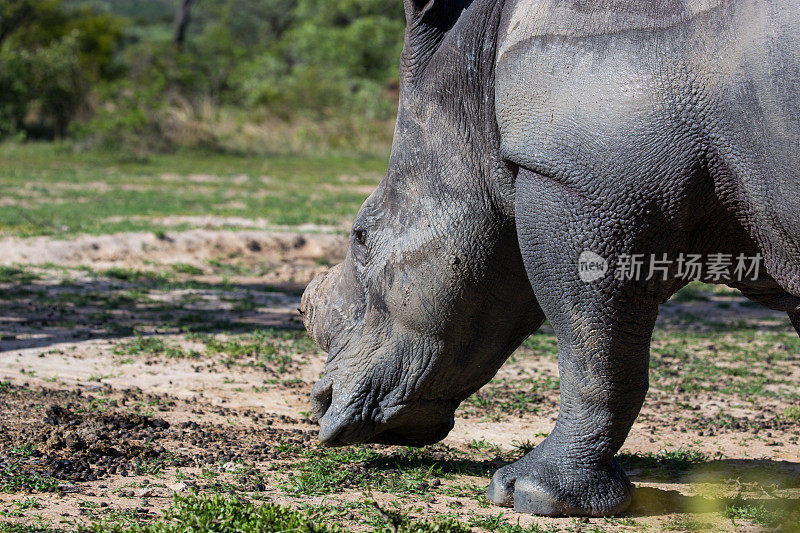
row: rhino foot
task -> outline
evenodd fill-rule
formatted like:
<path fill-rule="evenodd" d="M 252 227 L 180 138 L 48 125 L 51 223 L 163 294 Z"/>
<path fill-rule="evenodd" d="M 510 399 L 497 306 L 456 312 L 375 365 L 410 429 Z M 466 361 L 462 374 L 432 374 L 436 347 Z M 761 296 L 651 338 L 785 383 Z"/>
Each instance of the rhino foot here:
<path fill-rule="evenodd" d="M 613 459 L 606 469 L 597 470 L 546 462 L 529 455 L 514 463 L 506 466 L 496 472 L 488 488 L 488 498 L 497 505 L 512 507 L 518 512 L 547 516 L 608 516 L 618 514 L 625 510 L 631 502 L 633 487 L 619 464 Z"/>

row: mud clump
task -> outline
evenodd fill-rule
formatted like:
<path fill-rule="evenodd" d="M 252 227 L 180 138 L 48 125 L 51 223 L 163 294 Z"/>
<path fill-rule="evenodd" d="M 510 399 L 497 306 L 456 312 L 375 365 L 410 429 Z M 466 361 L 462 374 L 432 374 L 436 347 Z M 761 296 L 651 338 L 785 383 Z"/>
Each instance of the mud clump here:
<path fill-rule="evenodd" d="M 145 394 L 138 390 L 124 391 L 115 399 L 109 390 L 102 399 L 76 391 L 62 391 L 40 388 L 35 390 L 9 384 L 0 391 L 0 404 L 7 406 L 0 414 L 0 492 L 77 492 L 82 490 L 78 484 L 119 477 L 156 475 L 164 469 L 175 467 L 204 468 L 222 465 L 242 465 L 256 461 L 266 461 L 265 471 L 282 468 L 273 461 L 292 460 L 311 439 L 311 433 L 294 426 L 301 422 L 285 415 L 257 416 L 251 411 L 238 412 L 224 407 L 200 405 L 195 401 L 184 402 L 169 397 Z M 160 403 L 159 411 L 171 411 L 171 407 L 199 413 L 209 411 L 228 420 L 242 417 L 258 423 L 254 426 L 234 428 L 229 425 L 185 421 L 173 424 L 162 418 L 127 410 L 131 404 L 136 406 Z M 263 490 L 264 484 L 248 477 L 242 484 L 253 490 Z"/>
<path fill-rule="evenodd" d="M 98 408 L 94 403 L 94 398 L 82 398 L 80 393 L 64 393 L 42 390 L 37 392 L 11 386 L 3 398 L 10 408 L 6 411 L 20 417 L 0 430 L 0 465 L 4 466 L 0 481 L 8 485 L 11 477 L 20 480 L 35 478 L 74 482 L 94 481 L 113 474 L 131 475 L 154 469 L 167 462 L 179 464 L 188 463 L 186 459 L 168 453 L 163 443 L 173 437 L 170 433 L 170 424 L 162 419 L 140 414 L 120 412 L 108 407 Z M 20 403 L 33 398 L 55 400 L 60 396 L 63 400 L 76 400 L 49 404 L 37 420 L 35 416 L 35 403 L 24 404 L 26 417 L 13 407 L 22 407 Z M 37 488 L 37 484 L 14 482 L 15 486 Z"/>
<path fill-rule="evenodd" d="M 33 459 L 41 474 L 55 479 L 76 482 L 97 480 L 111 474 L 120 474 L 124 476 L 141 473 L 166 457 L 166 449 L 158 443 L 170 437 L 168 430 L 170 426 L 165 420 L 136 414 L 118 413 L 103 414 L 87 412 L 71 404 L 66 406 L 55 404 L 46 409 L 42 425 L 25 439 L 18 447 L 31 451 L 27 458 L 16 457 L 16 464 L 21 463 L 20 459 Z"/>

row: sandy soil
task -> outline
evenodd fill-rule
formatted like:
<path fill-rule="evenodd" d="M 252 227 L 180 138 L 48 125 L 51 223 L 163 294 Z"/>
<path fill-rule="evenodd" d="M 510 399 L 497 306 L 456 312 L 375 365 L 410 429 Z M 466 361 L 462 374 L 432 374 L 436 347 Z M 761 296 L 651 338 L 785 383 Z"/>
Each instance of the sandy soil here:
<path fill-rule="evenodd" d="M 28 239 L 8 238 L 0 240 L 0 265 L 24 264 L 29 265 L 90 266 L 96 269 L 118 266 L 130 268 L 176 264 L 182 263 L 203 268 L 211 258 L 250 264 L 282 266 L 300 270 L 322 260 L 328 263 L 341 261 L 346 243 L 346 236 L 322 232 L 332 228 L 320 228 L 320 233 L 279 232 L 262 230 L 232 231 L 204 229 L 163 234 L 143 233 L 128 233 L 98 236 L 81 236 L 71 240 L 56 240 L 46 237 Z M 280 273 L 275 280 L 289 282 L 304 282 L 311 274 L 304 271 L 299 276 L 293 276 Z M 239 224 L 237 220 L 222 219 L 214 221 L 220 226 Z M 175 223 L 186 222 L 182 218 Z"/>
<path fill-rule="evenodd" d="M 509 522 L 526 527 L 535 523 L 558 530 L 760 530 L 766 526 L 750 519 L 725 517 L 725 506 L 744 501 L 750 508 L 767 503 L 796 508 L 800 497 L 800 449 L 796 424 L 783 415 L 793 402 L 768 395 L 754 403 L 706 390 L 693 391 L 653 389 L 624 448 L 623 463 L 638 488 L 636 504 L 624 517 L 612 519 L 543 519 L 489 506 L 481 496 L 492 470 L 520 456 L 521 449 L 541 441 L 552 428 L 557 412 L 558 394 L 554 387 L 539 388 L 522 403 L 502 403 L 530 392 L 531 383 L 553 382 L 558 376 L 554 355 L 522 349 L 500 372 L 495 380 L 459 409 L 455 430 L 441 443 L 425 451 L 445 471 L 454 460 L 468 458 L 470 467 L 405 494 L 367 490 L 363 486 L 345 487 L 326 495 L 297 494 L 286 489 L 309 454 L 326 454 L 314 444 L 316 427 L 308 417 L 308 393 L 324 366 L 324 354 L 291 338 L 275 341 L 279 358 L 269 361 L 258 355 L 215 353 L 211 347 L 264 327 L 294 332 L 300 325 L 296 310 L 300 289 L 316 272 L 341 258 L 345 239 L 339 235 L 206 230 L 164 235 L 136 234 L 83 237 L 64 243 L 44 238 L 0 241 L 0 264 L 28 264 L 38 280 L 0 285 L 0 383 L 0 470 L 23 472 L 28 480 L 43 476 L 56 482 L 0 492 L 1 519 L 25 524 L 42 518 L 66 529 L 119 512 L 152 519 L 171 502 L 171 495 L 195 489 L 293 505 L 320 504 L 342 508 L 342 523 L 358 531 L 366 526 L 349 506 L 369 495 L 383 506 L 397 505 L 416 517 L 433 518 L 449 513 L 465 521 L 504 513 Z M 718 321 L 761 327 L 786 318 L 726 296 L 723 301 L 670 302 L 658 322 L 664 331 L 685 329 L 679 317 L 714 313 Z M 202 272 L 177 276 L 166 284 L 110 279 L 92 272 L 121 266 L 154 271 L 172 264 L 191 264 Z M 128 353 L 137 335 L 156 337 L 179 352 Z M 256 275 L 222 276 L 208 262 L 221 259 L 260 269 Z M 667 455 L 647 459 L 660 451 L 681 449 L 704 454 L 691 468 Z M 775 367 L 775 375 L 796 382 L 800 369 L 797 353 Z M 375 462 L 352 465 L 382 479 L 400 474 Z M 398 447 L 372 447 L 387 463 L 407 452 Z M 220 322 L 198 334 L 180 330 L 184 325 L 206 324 Z M 128 295 L 137 290 L 138 297 L 120 302 L 91 295 Z M 21 510 L 19 503 L 34 496 L 39 507 Z M 774 345 L 765 358 L 785 349 Z M 714 345 L 704 347 L 713 362 Z"/>

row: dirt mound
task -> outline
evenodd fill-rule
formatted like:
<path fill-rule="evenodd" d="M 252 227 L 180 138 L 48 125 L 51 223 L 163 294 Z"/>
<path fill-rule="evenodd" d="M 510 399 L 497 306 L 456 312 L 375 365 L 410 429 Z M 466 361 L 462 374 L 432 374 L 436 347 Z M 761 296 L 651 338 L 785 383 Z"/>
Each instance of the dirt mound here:
<path fill-rule="evenodd" d="M 0 395 L 9 412 L 20 414 L 21 401 L 41 400 L 55 402 L 46 407 L 40 418 L 28 410 L 22 420 L 10 421 L 0 436 L 0 440 L 10 443 L 11 452 L 0 457 L 1 470 L 5 472 L 0 482 L 6 484 L 15 481 L 29 490 L 53 490 L 59 487 L 56 481 L 82 482 L 100 479 L 110 474 L 139 473 L 146 469 L 148 464 L 163 458 L 166 452 L 162 442 L 171 437 L 169 432 L 170 424 L 163 419 L 131 413 L 122 413 L 111 410 L 94 408 L 87 409 L 96 399 L 83 398 L 79 391 L 68 393 L 45 391 L 33 392 L 17 386 L 6 386 L 6 392 Z M 176 456 L 176 463 L 187 462 Z"/>
<path fill-rule="evenodd" d="M 182 401 L 163 395 L 150 395 L 134 389 L 117 398 L 101 398 L 83 394 L 80 390 L 64 391 L 45 389 L 32 389 L 4 383 L 0 398 L 5 410 L 0 429 L 0 487 L 6 491 L 41 492 L 63 492 L 80 491 L 80 484 L 115 477 L 152 475 L 167 467 L 204 467 L 211 464 L 241 461 L 246 458 L 281 459 L 285 454 L 272 452 L 272 441 L 277 438 L 288 446 L 297 446 L 309 441 L 312 435 L 299 429 L 274 427 L 274 424 L 297 424 L 295 420 L 285 416 L 255 418 L 265 426 L 258 431 L 190 421 L 172 424 L 158 416 L 129 412 L 130 406 L 159 403 L 166 412 L 187 409 Z M 239 416 L 238 412 L 221 407 L 214 407 L 224 417 Z"/>
<path fill-rule="evenodd" d="M 126 233 L 98 236 L 81 236 L 73 240 L 58 240 L 48 237 L 40 237 L 27 239 L 9 238 L 0 241 L 0 247 L 3 251 L 0 264 L 53 264 L 65 266 L 86 266 L 99 267 L 123 264 L 128 267 L 142 265 L 183 263 L 193 265 L 202 265 L 213 259 L 236 259 L 251 264 L 299 262 L 310 264 L 334 263 L 342 260 L 347 244 L 346 236 L 335 234 L 322 234 L 280 233 L 265 231 L 190 230 L 185 232 L 149 233 Z"/>

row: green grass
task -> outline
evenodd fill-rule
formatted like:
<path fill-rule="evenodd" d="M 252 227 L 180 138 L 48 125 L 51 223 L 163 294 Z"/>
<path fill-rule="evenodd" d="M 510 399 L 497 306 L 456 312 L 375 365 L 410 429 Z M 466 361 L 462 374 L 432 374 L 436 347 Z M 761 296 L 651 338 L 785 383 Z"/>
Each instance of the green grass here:
<path fill-rule="evenodd" d="M 177 273 L 181 274 L 192 275 L 201 275 L 205 272 L 202 269 L 193 265 L 182 263 L 178 263 L 172 265 L 173 270 Z"/>
<path fill-rule="evenodd" d="M 47 476 L 42 475 L 38 473 L 21 470 L 18 465 L 12 463 L 5 466 L 0 472 L 0 493 L 33 492 L 51 492 L 56 490 L 58 486 L 58 481 Z"/>
<path fill-rule="evenodd" d="M 783 417 L 793 422 L 800 422 L 800 406 L 790 406 L 785 408 L 783 412 Z"/>
<path fill-rule="evenodd" d="M 285 372 L 298 353 L 306 353 L 317 349 L 304 331 L 294 330 L 264 329 L 241 334 L 229 334 L 219 337 L 197 333 L 189 335 L 186 339 L 202 343 L 205 347 L 205 354 L 211 356 L 221 356 L 221 364 L 264 368 L 270 365 L 275 366 L 278 372 Z M 114 354 L 120 356 L 153 355 L 174 358 L 199 358 L 202 354 L 195 350 L 190 350 L 171 344 L 158 336 L 144 336 L 137 333 L 133 339 L 118 343 L 113 350 Z"/>
<path fill-rule="evenodd" d="M 27 444 L 25 445 L 13 445 L 8 448 L 8 454 L 23 457 L 29 457 L 33 452 L 33 445 Z"/>
<path fill-rule="evenodd" d="M 496 378 L 480 390 L 469 397 L 458 409 L 462 412 L 469 415 L 478 415 L 495 421 L 526 414 L 539 412 L 544 404 L 544 393 L 559 390 L 560 379 L 550 376 L 546 377 L 534 377 L 518 379 Z M 525 357 L 524 353 L 519 357 Z"/>
<path fill-rule="evenodd" d="M 39 509 L 43 508 L 43 504 L 37 499 L 32 497 L 30 497 L 16 503 L 16 505 L 20 510 Z"/>
<path fill-rule="evenodd" d="M 724 331 L 705 331 L 697 333 L 656 329 L 651 350 L 651 386 L 662 390 L 684 392 L 710 391 L 737 396 L 743 401 L 754 402 L 760 397 L 776 398 L 790 401 L 800 399 L 793 381 L 785 377 L 795 364 L 794 355 L 800 352 L 800 338 L 792 331 L 767 331 L 749 327 L 729 328 Z"/>
<path fill-rule="evenodd" d="M 0 533 L 56 533 L 64 531 L 50 527 L 50 523 L 48 521 L 40 520 L 30 524 L 21 524 L 9 522 L 0 522 Z"/>
<path fill-rule="evenodd" d="M 137 333 L 133 340 L 119 343 L 114 347 L 113 352 L 116 355 L 162 355 L 172 358 L 196 358 L 201 355 L 193 350 L 186 350 L 180 347 L 169 344 L 159 337 L 153 336 L 143 336 Z"/>
<path fill-rule="evenodd" d="M 348 448 L 327 450 L 322 448 L 314 448 L 306 453 L 305 458 L 295 465 L 295 472 L 284 485 L 284 490 L 295 496 L 322 495 L 337 493 L 349 489 L 374 490 L 395 494 L 424 494 L 430 490 L 430 483 L 435 479 L 452 477 L 452 470 L 467 471 L 469 465 L 456 463 L 449 466 L 447 462 L 432 460 L 426 455 L 424 450 L 408 450 L 396 455 L 384 456 L 373 450 L 365 448 Z"/>
<path fill-rule="evenodd" d="M 737 501 L 727 506 L 724 513 L 725 517 L 735 520 L 739 520 L 744 519 L 767 525 L 774 523 L 776 517 L 771 513 L 761 504 L 749 504 L 743 501 Z"/>
<path fill-rule="evenodd" d="M 202 531 L 212 533 L 244 532 L 263 533 L 283 532 L 304 533 L 338 533 L 347 531 L 339 525 L 338 509 L 333 506 L 321 506 L 299 510 L 271 503 L 257 504 L 220 495 L 202 495 L 194 493 L 184 496 L 176 495 L 170 508 L 164 511 L 161 519 L 147 522 L 128 516 L 116 516 L 98 517 L 90 527 L 83 527 L 78 531 L 102 533 L 189 533 Z M 450 518 L 445 517 L 435 521 L 415 520 L 404 513 L 394 510 L 383 510 L 368 502 L 363 502 L 361 516 L 372 518 L 368 521 L 373 525 L 372 531 L 379 532 L 390 530 L 406 533 L 468 533 L 470 529 Z"/>
<path fill-rule="evenodd" d="M 730 288 L 724 285 L 718 285 L 708 284 L 697 281 L 692 281 L 676 293 L 672 298 L 673 301 L 680 302 L 690 302 L 695 301 L 704 302 L 711 301 L 713 297 L 738 297 L 742 295 L 738 290 Z"/>
<path fill-rule="evenodd" d="M 477 409 L 489 419 L 494 420 L 501 420 L 505 418 L 516 416 L 522 413 L 537 413 L 543 400 L 542 395 L 535 391 L 527 390 L 527 384 L 522 384 L 519 389 L 511 391 L 490 385 L 469 397 L 461 408 L 465 412 L 470 413 Z"/>
<path fill-rule="evenodd" d="M 100 274 L 112 279 L 128 282 L 142 282 L 158 284 L 158 283 L 167 283 L 170 279 L 168 273 L 162 272 L 142 271 L 128 268 L 114 267 Z"/>
<path fill-rule="evenodd" d="M 698 531 L 707 531 L 713 528 L 711 524 L 699 521 L 691 517 L 677 517 L 667 521 L 663 526 L 664 531 L 685 531 L 689 532 Z"/>
<path fill-rule="evenodd" d="M 340 532 L 344 530 L 332 524 L 327 524 L 318 518 L 303 512 L 272 504 L 256 505 L 218 495 L 200 495 L 193 494 L 186 496 L 176 495 L 172 507 L 166 510 L 161 519 L 145 524 L 124 524 L 114 523 L 107 520 L 100 520 L 84 531 L 104 532 L 157 533 L 178 533 L 200 531 L 212 533 L 217 532 L 266 532 L 289 531 L 304 533 Z"/>
<path fill-rule="evenodd" d="M 617 455 L 617 459 L 624 469 L 629 470 L 635 469 L 639 470 L 639 476 L 648 479 L 659 479 L 673 481 L 681 479 L 694 470 L 710 461 L 709 457 L 702 451 L 679 448 L 674 450 L 663 450 L 655 453 L 651 452 L 647 453 L 636 452 L 636 453 L 623 452 Z"/>
<path fill-rule="evenodd" d="M 377 458 L 379 454 L 371 450 L 360 448 L 348 448 L 328 450 L 316 448 L 309 453 L 308 458 L 295 465 L 295 472 L 284 486 L 284 490 L 293 495 L 323 495 L 338 492 L 346 488 L 364 486 L 368 485 L 373 476 L 362 465 L 370 460 Z"/>
<path fill-rule="evenodd" d="M 558 354 L 557 340 L 554 334 L 542 332 L 540 331 L 527 338 L 522 345 L 524 349 L 532 351 L 539 355 L 545 355 L 553 358 L 557 358 Z"/>
<path fill-rule="evenodd" d="M 155 329 L 169 333 L 191 332 L 244 331 L 253 329 L 253 325 L 238 321 L 236 314 L 257 308 L 262 302 L 269 304 L 273 293 L 278 294 L 277 288 L 261 285 L 258 302 L 250 295 L 251 287 L 243 285 L 198 282 L 191 279 L 177 281 L 170 278 L 171 272 L 143 272 L 127 269 L 100 272 L 90 271 L 80 273 L 92 276 L 89 280 L 64 279 L 57 285 L 10 286 L 0 289 L 0 299 L 5 312 L 12 316 L 17 313 L 43 312 L 45 308 L 55 311 L 48 320 L 50 325 L 71 328 L 88 323 L 119 336 L 134 335 L 135 331 Z M 167 347 L 159 345 L 159 341 L 135 342 L 117 350 L 122 356 L 127 349 L 133 352 L 165 352 Z M 196 308 L 197 304 L 208 301 L 201 293 L 206 290 L 207 298 L 219 300 L 226 307 L 231 306 L 233 312 L 222 314 L 214 310 Z M 15 340 L 20 335 L 0 331 L 0 341 Z M 173 348 L 167 355 L 178 357 L 194 356 Z M 110 287 L 107 283 L 96 283 L 94 279 L 111 281 Z M 176 291 L 184 291 L 183 295 L 173 297 Z"/>
<path fill-rule="evenodd" d="M 738 497 L 726 505 L 723 514 L 735 524 L 741 520 L 747 520 L 771 528 L 776 528 L 780 531 L 798 531 L 800 527 L 800 506 L 795 500 L 782 499 L 770 500 L 767 505 L 758 501 L 750 501 L 741 497 Z"/>
<path fill-rule="evenodd" d="M 299 352 L 315 351 L 315 346 L 304 331 L 292 330 L 267 329 L 265 330 L 256 330 L 250 333 L 237 335 L 230 335 L 223 338 L 199 336 L 195 337 L 204 343 L 208 354 L 213 355 L 223 355 L 223 364 L 263 367 L 269 364 L 276 364 L 278 372 L 283 372 L 292 361 L 294 356 Z"/>
<path fill-rule="evenodd" d="M 0 234 L 21 236 L 44 235 L 105 234 L 126 231 L 148 231 L 156 233 L 183 228 L 164 224 L 154 219 L 171 216 L 207 216 L 257 218 L 276 225 L 295 225 L 304 224 L 337 225 L 351 218 L 385 171 L 386 161 L 384 157 L 335 155 L 247 157 L 230 155 L 192 153 L 150 156 L 142 160 L 107 152 L 76 152 L 60 144 L 32 144 L 0 145 L 0 158 L 4 163 L 0 173 L 0 196 L 12 204 L 0 206 Z"/>
<path fill-rule="evenodd" d="M 469 521 L 470 527 L 477 527 L 485 529 L 489 531 L 500 533 L 534 533 L 555 532 L 560 530 L 557 526 L 543 527 L 539 523 L 535 522 L 526 527 L 521 526 L 520 524 L 507 521 L 508 516 L 503 513 L 498 513 L 497 515 L 487 516 L 474 516 Z"/>
<path fill-rule="evenodd" d="M 39 278 L 37 275 L 17 267 L 5 266 L 0 265 L 0 283 L 29 283 Z"/>
<path fill-rule="evenodd" d="M 710 286 L 701 282 L 693 281 L 678 291 L 672 298 L 673 301 L 680 302 L 703 301 L 709 301 L 711 298 L 711 292 L 708 290 Z"/>

